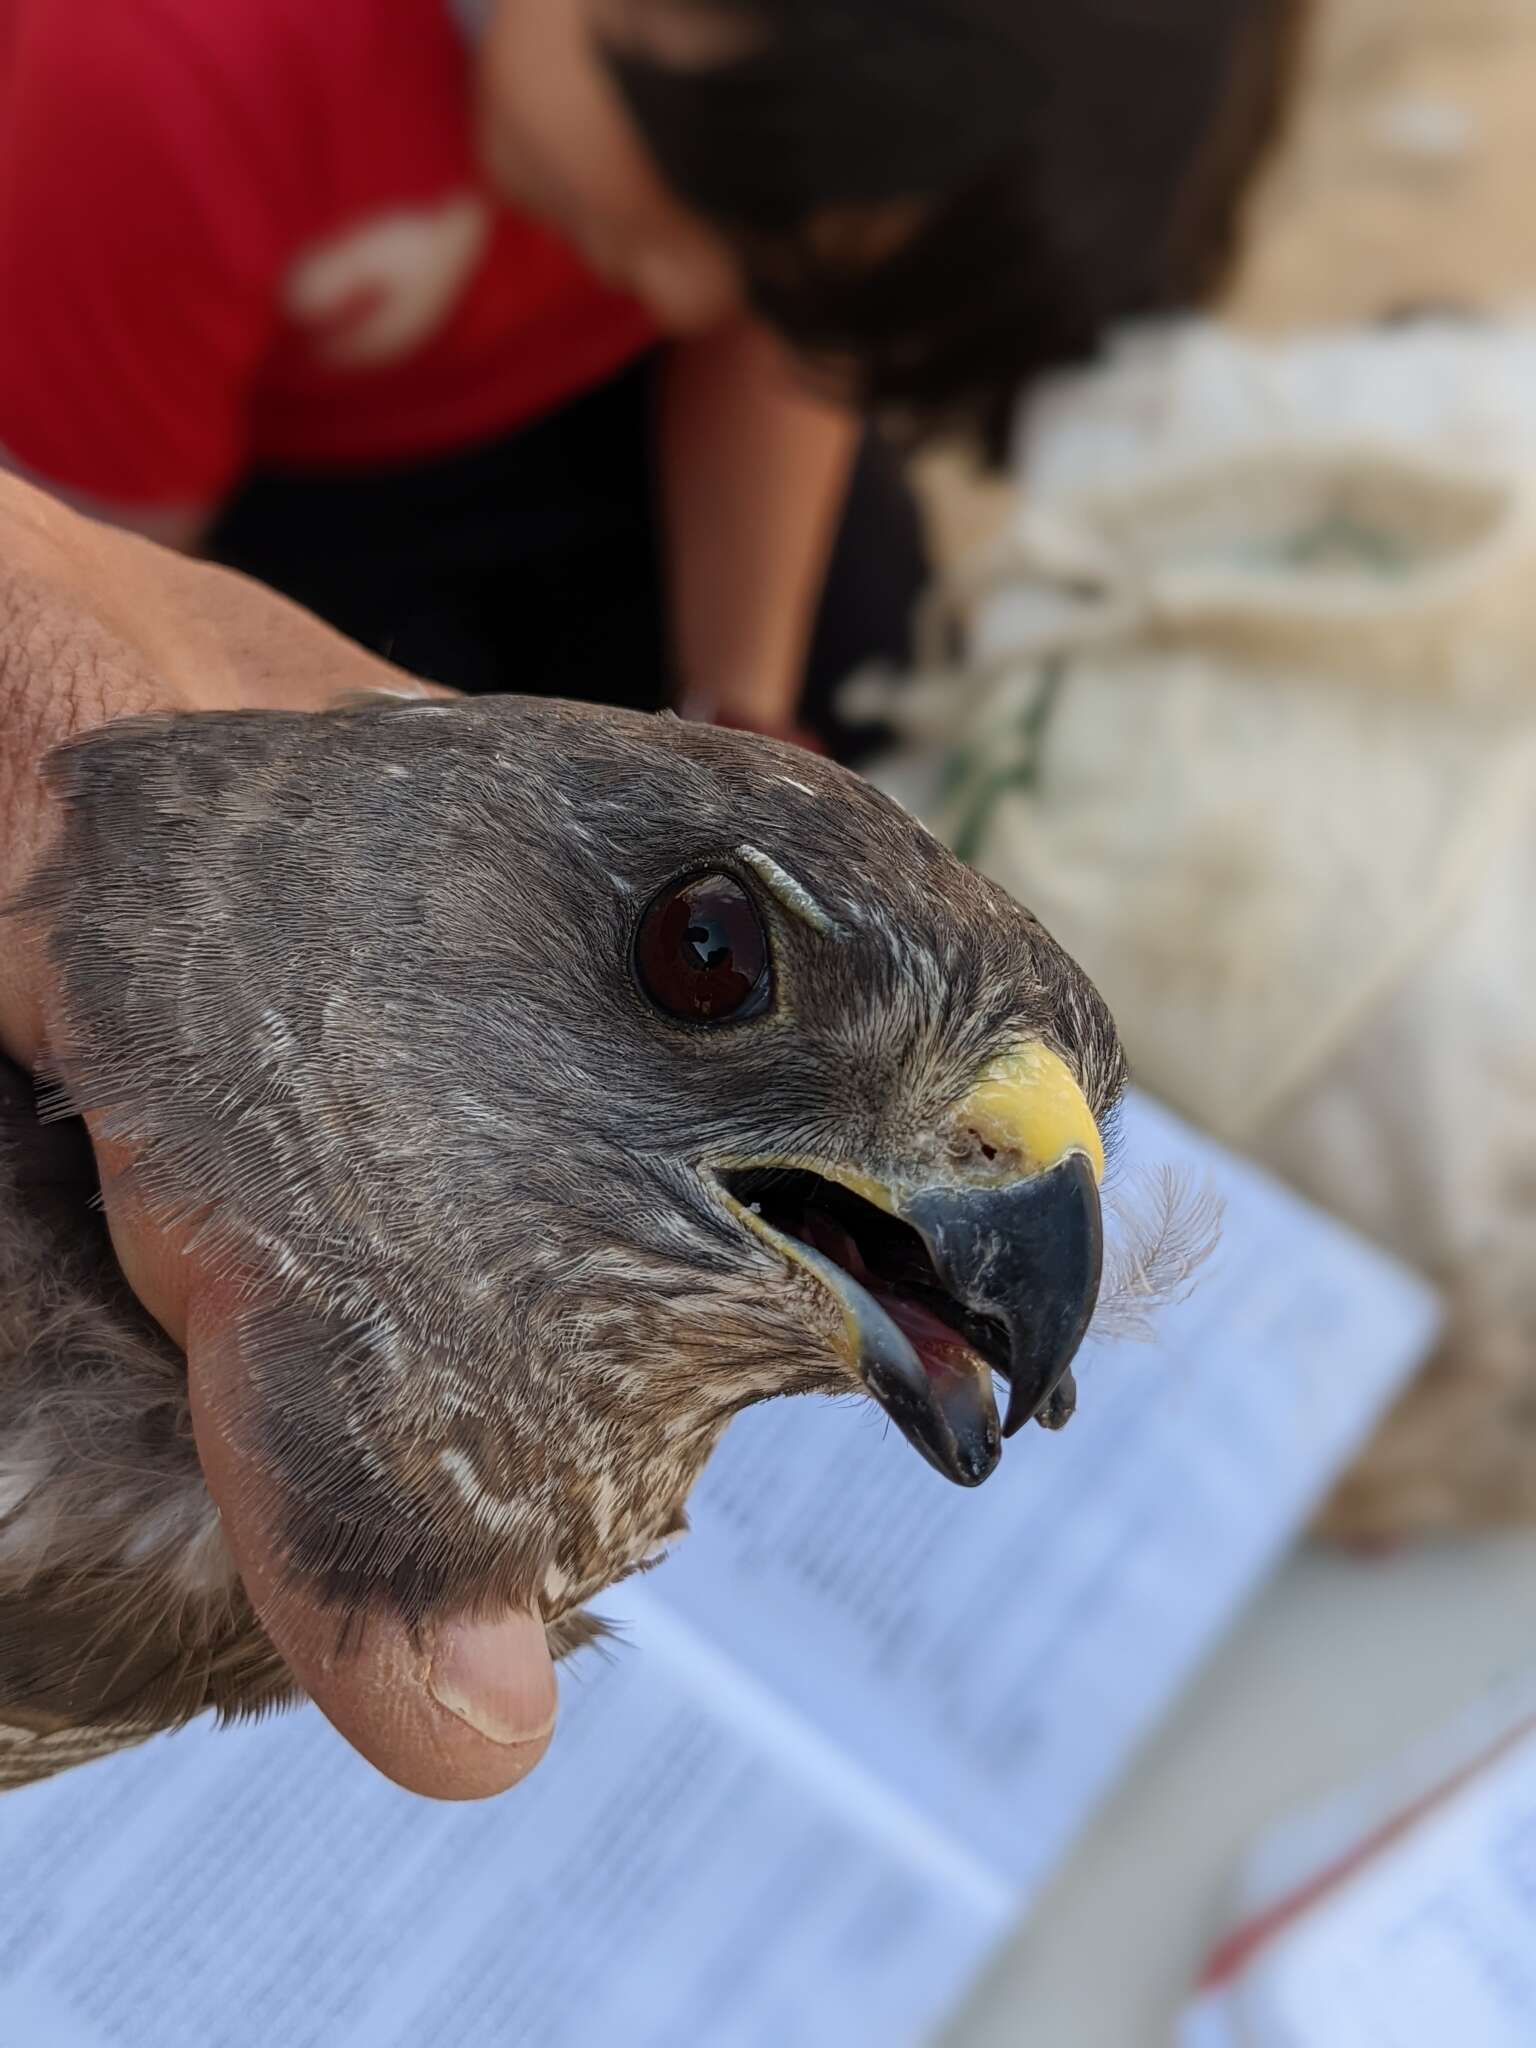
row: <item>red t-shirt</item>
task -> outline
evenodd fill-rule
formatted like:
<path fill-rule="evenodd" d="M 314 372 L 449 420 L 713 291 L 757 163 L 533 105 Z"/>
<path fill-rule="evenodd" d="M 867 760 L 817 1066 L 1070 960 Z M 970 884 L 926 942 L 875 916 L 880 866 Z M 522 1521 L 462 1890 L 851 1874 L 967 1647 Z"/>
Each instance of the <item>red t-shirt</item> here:
<path fill-rule="evenodd" d="M 120 508 L 208 507 L 253 466 L 358 467 L 447 452 L 506 431 L 617 370 L 655 339 L 641 308 L 598 283 L 567 248 L 487 193 L 474 156 L 472 52 L 447 0 L 0 0 L 0 457 L 59 487 Z"/>

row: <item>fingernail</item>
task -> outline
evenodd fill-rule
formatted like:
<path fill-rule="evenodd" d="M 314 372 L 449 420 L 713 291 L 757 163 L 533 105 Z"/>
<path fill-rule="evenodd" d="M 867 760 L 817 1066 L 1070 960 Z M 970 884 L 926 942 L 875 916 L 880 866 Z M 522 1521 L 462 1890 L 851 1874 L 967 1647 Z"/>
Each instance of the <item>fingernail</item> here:
<path fill-rule="evenodd" d="M 522 1746 L 543 1741 L 553 1729 L 558 1697 L 553 1667 L 541 1619 L 523 1612 L 494 1622 L 448 1624 L 439 1632 L 431 1651 L 426 1673 L 428 1689 L 442 1707 L 490 1741 L 503 1746 Z"/>

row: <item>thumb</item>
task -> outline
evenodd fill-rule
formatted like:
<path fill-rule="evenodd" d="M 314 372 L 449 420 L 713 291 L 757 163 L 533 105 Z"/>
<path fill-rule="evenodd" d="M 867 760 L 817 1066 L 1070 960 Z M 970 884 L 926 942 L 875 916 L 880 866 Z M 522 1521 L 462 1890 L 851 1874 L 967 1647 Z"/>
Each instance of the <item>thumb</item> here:
<path fill-rule="evenodd" d="M 105 1203 L 118 1260 L 139 1298 L 186 1350 L 192 1420 L 202 1470 L 237 1567 L 260 1622 L 295 1678 L 346 1740 L 380 1771 L 407 1790 L 444 1800 L 475 1799 L 497 1794 L 520 1782 L 544 1756 L 552 1735 L 559 1699 L 542 1618 L 526 1609 L 495 1617 L 447 1616 L 419 1635 L 386 1612 L 353 1629 L 288 1567 L 283 1535 L 283 1495 L 255 1446 L 251 1386 L 239 1340 L 240 1319 L 227 1280 L 221 1285 L 199 1264 L 195 1248 L 148 1217 L 122 1168 L 122 1152 L 97 1136 Z"/>

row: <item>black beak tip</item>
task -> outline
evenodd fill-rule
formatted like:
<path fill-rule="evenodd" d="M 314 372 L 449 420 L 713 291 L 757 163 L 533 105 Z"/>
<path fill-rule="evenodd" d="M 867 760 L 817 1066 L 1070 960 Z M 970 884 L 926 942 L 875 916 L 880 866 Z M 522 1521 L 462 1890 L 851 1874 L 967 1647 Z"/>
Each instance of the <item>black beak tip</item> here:
<path fill-rule="evenodd" d="M 1005 1440 L 1017 1435 L 1029 1421 L 1034 1420 L 1043 1429 L 1056 1433 L 1064 1428 L 1076 1412 L 1078 1394 L 1075 1377 L 1069 1365 L 1046 1398 L 1031 1409 L 1027 1395 L 1018 1399 L 1011 1398 L 1002 1434 Z"/>
<path fill-rule="evenodd" d="M 997 1468 L 1001 1458 L 1002 1432 L 995 1427 L 986 1437 L 940 1445 L 913 1436 L 911 1440 L 931 1466 L 951 1483 L 970 1490 L 982 1485 Z"/>
<path fill-rule="evenodd" d="M 955 1483 L 967 1488 L 979 1487 L 996 1469 L 1001 1459 L 1002 1435 L 999 1427 L 993 1426 L 973 1439 L 956 1445 L 953 1463 L 946 1473 Z"/>
<path fill-rule="evenodd" d="M 1065 1427 L 1077 1410 L 1077 1388 L 1074 1374 L 1069 1367 L 1064 1373 L 1046 1404 L 1037 1414 L 1042 1427 L 1054 1431 Z"/>
<path fill-rule="evenodd" d="M 951 1482 L 968 1489 L 981 1485 L 994 1472 L 1001 1458 L 1003 1434 L 989 1392 L 981 1382 L 962 1381 L 942 1395 L 929 1381 L 915 1387 L 910 1378 L 878 1363 L 866 1370 L 866 1386 L 888 1417 L 934 1469 Z"/>
<path fill-rule="evenodd" d="M 1063 1427 L 1076 1407 L 1076 1391 L 1070 1370 L 1096 1310 L 1103 1265 L 1102 1209 L 1096 1176 L 1087 1157 L 1074 1152 L 1034 1179 L 995 1190 L 927 1190 L 912 1203 L 911 1219 L 926 1237 L 935 1260 L 959 1298 L 1002 1317 L 1009 1331 L 1011 1389 L 1002 1436 L 1011 1437 L 1034 1418 L 1051 1430 Z"/>

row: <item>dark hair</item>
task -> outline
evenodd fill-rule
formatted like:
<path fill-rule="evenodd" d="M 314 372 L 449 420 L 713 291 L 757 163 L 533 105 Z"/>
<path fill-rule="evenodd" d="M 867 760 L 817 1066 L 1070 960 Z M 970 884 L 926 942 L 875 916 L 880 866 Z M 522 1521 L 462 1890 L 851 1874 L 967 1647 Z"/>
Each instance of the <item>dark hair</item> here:
<path fill-rule="evenodd" d="M 858 398 L 919 428 L 970 426 L 992 446 L 1019 390 L 1039 373 L 1088 357 L 1113 323 L 1199 304 L 1217 290 L 1237 251 L 1243 193 L 1277 131 L 1288 96 L 1303 0 L 668 0 L 743 29 L 716 61 L 680 66 L 611 45 L 604 54 L 662 174 L 682 199 L 724 232 L 743 258 L 754 308 L 807 360 L 852 376 Z M 884 251 L 868 239 L 871 222 L 909 206 L 914 227 Z"/>

